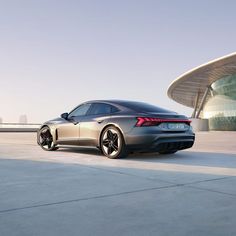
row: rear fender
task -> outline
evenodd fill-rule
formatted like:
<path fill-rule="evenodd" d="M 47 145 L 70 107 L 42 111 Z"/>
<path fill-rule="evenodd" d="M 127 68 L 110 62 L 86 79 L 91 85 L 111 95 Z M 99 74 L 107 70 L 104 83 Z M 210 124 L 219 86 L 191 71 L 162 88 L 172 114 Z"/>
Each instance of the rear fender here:
<path fill-rule="evenodd" d="M 104 130 L 109 126 L 113 126 L 117 128 L 121 133 L 124 139 L 125 144 L 126 142 L 126 134 L 130 132 L 132 130 L 136 123 L 136 120 L 134 116 L 129 116 L 123 117 L 125 116 L 119 117 L 115 116 L 117 117 L 111 117 L 101 131 L 99 136 L 98 143 L 98 144 L 100 148 L 100 144 L 101 136 Z"/>

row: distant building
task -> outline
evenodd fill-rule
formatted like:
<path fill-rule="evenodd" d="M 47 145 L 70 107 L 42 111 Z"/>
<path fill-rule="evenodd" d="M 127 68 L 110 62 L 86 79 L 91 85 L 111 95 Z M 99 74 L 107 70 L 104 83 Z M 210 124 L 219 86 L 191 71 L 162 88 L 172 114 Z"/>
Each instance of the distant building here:
<path fill-rule="evenodd" d="M 194 109 L 193 111 L 192 118 L 202 123 L 203 119 L 208 120 L 210 130 L 225 130 L 236 131 L 236 53 L 232 54 L 228 55 L 207 63 L 191 70 L 176 79 L 170 86 L 168 90 L 168 96 L 172 99 L 179 103 Z"/>
<path fill-rule="evenodd" d="M 26 124 L 28 122 L 27 117 L 27 115 L 21 115 L 19 118 L 19 123 L 24 124 Z"/>

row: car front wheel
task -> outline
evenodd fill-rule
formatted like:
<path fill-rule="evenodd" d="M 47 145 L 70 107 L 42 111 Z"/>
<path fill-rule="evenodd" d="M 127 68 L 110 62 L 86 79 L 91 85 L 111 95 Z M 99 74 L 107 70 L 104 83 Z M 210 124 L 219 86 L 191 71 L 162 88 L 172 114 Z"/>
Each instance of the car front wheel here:
<path fill-rule="evenodd" d="M 53 142 L 53 138 L 51 133 L 49 127 L 43 127 L 43 128 L 39 130 L 38 135 L 38 143 L 43 150 L 49 151 L 53 151 L 58 149 L 58 148 Z"/>

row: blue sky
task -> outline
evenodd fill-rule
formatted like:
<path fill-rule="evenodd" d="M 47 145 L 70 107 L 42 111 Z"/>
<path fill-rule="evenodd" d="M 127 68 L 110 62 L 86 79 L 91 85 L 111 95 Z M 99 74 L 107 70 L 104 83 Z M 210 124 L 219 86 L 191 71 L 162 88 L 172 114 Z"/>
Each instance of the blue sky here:
<path fill-rule="evenodd" d="M 109 99 L 113 98 L 139 100 L 149 102 L 187 115 L 191 115 L 191 110 L 172 101 L 167 96 L 166 91 L 171 82 L 181 74 L 194 67 L 213 59 L 236 51 L 236 33 L 235 29 L 236 21 L 236 1 L 210 0 L 164 0 L 158 1 L 142 0 L 95 0 L 77 1 L 67 0 L 15 1 L 11 0 L 5 1 L 0 1 L 0 79 L 1 83 L 0 98 L 0 116 L 6 122 L 17 122 L 21 114 L 27 114 L 29 122 L 40 122 L 57 116 L 84 101 L 94 99 Z"/>

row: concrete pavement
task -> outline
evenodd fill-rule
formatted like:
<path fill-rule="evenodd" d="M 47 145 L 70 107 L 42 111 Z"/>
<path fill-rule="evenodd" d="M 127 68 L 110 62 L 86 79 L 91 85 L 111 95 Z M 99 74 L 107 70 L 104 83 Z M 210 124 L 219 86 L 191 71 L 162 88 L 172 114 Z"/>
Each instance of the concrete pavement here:
<path fill-rule="evenodd" d="M 143 154 L 134 154 L 125 159 L 117 160 L 110 160 L 102 156 L 96 149 L 84 148 L 64 148 L 54 152 L 45 152 L 36 145 L 35 133 L 0 133 L 0 236 L 11 236 L 20 235 L 24 236 L 41 235 L 142 235 L 236 235 L 236 192 L 235 188 L 236 180 L 236 148 L 234 143 L 236 132 L 197 133 L 197 141 L 195 146 L 188 151 L 179 152 L 173 155 Z"/>

